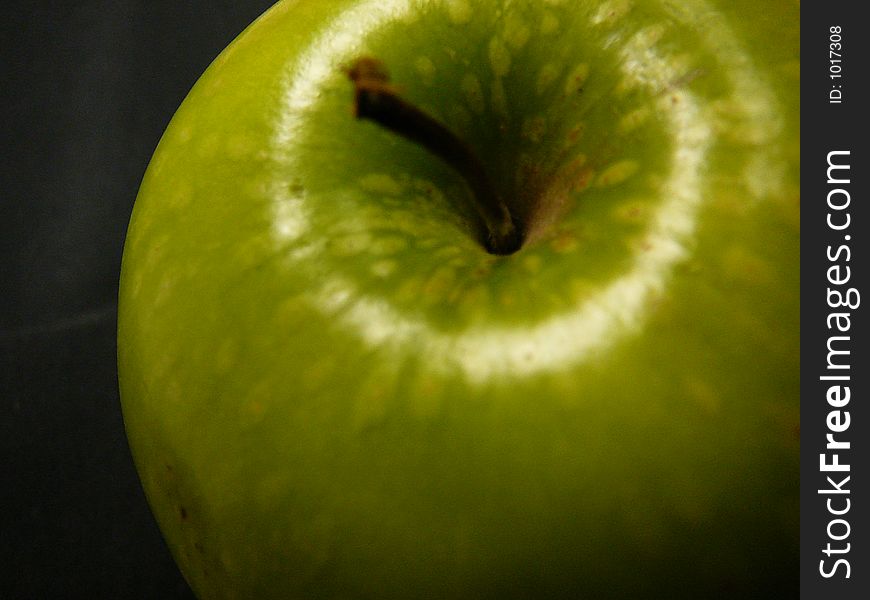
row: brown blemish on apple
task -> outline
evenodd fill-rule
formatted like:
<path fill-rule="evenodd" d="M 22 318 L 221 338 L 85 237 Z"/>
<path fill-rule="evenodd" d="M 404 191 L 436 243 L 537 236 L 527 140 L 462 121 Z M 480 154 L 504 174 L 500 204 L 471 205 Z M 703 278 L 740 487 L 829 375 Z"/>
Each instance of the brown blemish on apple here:
<path fill-rule="evenodd" d="M 474 268 L 471 272 L 471 276 L 477 279 L 482 279 L 487 277 L 491 271 L 491 265 L 484 263 Z"/>
<path fill-rule="evenodd" d="M 632 3 L 628 0 L 611 0 L 600 5 L 598 12 L 593 17 L 593 23 L 611 25 L 626 15 L 632 8 Z"/>
<path fill-rule="evenodd" d="M 576 192 L 580 192 L 586 189 L 591 183 L 595 175 L 594 169 L 590 166 L 584 166 L 577 171 L 576 177 L 573 181 L 572 190 Z"/>
<path fill-rule="evenodd" d="M 516 305 L 516 296 L 512 294 L 508 293 L 503 293 L 499 298 L 501 305 L 507 308 L 510 308 Z"/>
<path fill-rule="evenodd" d="M 566 137 L 566 143 L 568 146 L 572 146 L 576 144 L 580 139 L 585 130 L 586 126 L 585 123 L 580 122 L 573 126 L 569 131 Z"/>
<path fill-rule="evenodd" d="M 534 116 L 523 121 L 521 133 L 522 137 L 536 144 L 542 141 L 546 132 L 547 124 L 546 120 L 540 116 Z"/>
<path fill-rule="evenodd" d="M 579 244 L 577 237 L 573 232 L 564 231 L 557 234 L 550 242 L 550 247 L 556 252 L 562 254 L 572 252 L 578 248 Z"/>
<path fill-rule="evenodd" d="M 711 385 L 702 379 L 695 377 L 687 377 L 682 384 L 687 397 L 709 414 L 715 414 L 719 412 L 721 404 L 721 400 Z"/>
<path fill-rule="evenodd" d="M 575 67 L 567 77 L 564 86 L 564 95 L 567 97 L 581 92 L 584 84 L 589 76 L 589 65 L 586 63 L 581 63 Z"/>
<path fill-rule="evenodd" d="M 614 218 L 621 222 L 636 223 L 642 221 L 645 212 L 643 201 L 634 201 L 618 206 L 614 211 Z"/>

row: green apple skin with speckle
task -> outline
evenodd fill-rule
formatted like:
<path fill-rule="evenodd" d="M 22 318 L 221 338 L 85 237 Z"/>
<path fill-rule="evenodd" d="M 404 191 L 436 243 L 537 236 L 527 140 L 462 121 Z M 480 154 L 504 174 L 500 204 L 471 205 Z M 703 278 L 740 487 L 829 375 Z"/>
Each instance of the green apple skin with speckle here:
<path fill-rule="evenodd" d="M 169 547 L 193 590 L 203 598 L 645 598 L 784 597 L 797 590 L 799 446 L 799 3 L 790 1 L 636 0 L 300 0 L 279 3 L 247 29 L 208 69 L 176 114 L 155 153 L 136 201 L 123 258 L 119 314 L 119 374 L 125 424 L 143 486 Z M 509 256 L 487 255 L 474 233 L 467 187 L 460 175 L 423 149 L 372 123 L 355 119 L 347 65 L 361 56 L 383 60 L 401 96 L 442 121 L 473 147 L 526 232 L 523 248 Z"/>

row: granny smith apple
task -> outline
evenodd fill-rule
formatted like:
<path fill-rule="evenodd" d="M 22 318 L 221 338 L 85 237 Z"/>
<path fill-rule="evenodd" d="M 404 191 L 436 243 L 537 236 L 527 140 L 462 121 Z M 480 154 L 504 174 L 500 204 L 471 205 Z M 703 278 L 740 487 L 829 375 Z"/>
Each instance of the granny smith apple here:
<path fill-rule="evenodd" d="M 143 486 L 173 555 L 194 591 L 203 598 L 644 598 L 782 596 L 796 592 L 798 563 L 799 337 L 799 4 L 790 0 L 297 0 L 276 4 L 216 59 L 177 112 L 154 155 L 137 198 L 124 251 L 119 308 L 119 372 L 125 424 Z M 499 246 L 487 218 L 499 213 L 517 228 L 515 243 Z M 363 113 L 360 95 L 374 91 L 391 102 L 379 120 Z M 406 108 L 415 116 L 396 129 L 384 124 Z"/>

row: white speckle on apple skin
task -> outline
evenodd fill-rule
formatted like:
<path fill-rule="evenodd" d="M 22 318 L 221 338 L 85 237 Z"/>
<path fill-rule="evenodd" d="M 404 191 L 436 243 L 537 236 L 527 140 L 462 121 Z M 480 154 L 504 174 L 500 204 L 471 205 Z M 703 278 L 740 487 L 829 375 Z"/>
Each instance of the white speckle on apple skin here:
<path fill-rule="evenodd" d="M 288 259 L 297 262 L 307 260 L 312 257 L 323 251 L 322 247 L 326 245 L 322 241 L 317 243 L 308 243 L 300 246 L 288 252 Z"/>
<path fill-rule="evenodd" d="M 444 0 L 448 15 L 452 22 L 457 25 L 462 25 L 468 23 L 471 19 L 473 15 L 472 9 L 467 0 Z"/>
<path fill-rule="evenodd" d="M 712 116 L 722 119 L 739 119 L 743 117 L 745 109 L 742 102 L 736 98 L 729 96 L 713 100 L 707 104 Z"/>
<path fill-rule="evenodd" d="M 237 134 L 229 139 L 225 146 L 225 155 L 229 158 L 236 160 L 241 160 L 256 154 L 258 150 L 258 145 L 256 140 L 249 135 L 241 134 Z"/>
<path fill-rule="evenodd" d="M 215 133 L 211 133 L 203 136 L 195 151 L 198 156 L 206 158 L 216 155 L 221 151 L 222 145 L 218 135 Z"/>
<path fill-rule="evenodd" d="M 369 251 L 374 255 L 381 256 L 387 256 L 403 251 L 408 245 L 408 240 L 403 237 L 394 235 L 381 236 L 370 241 Z"/>
<path fill-rule="evenodd" d="M 134 300 L 138 299 L 142 290 L 143 276 L 143 271 L 137 269 L 130 280 L 129 288 L 130 292 L 130 297 Z"/>
<path fill-rule="evenodd" d="M 564 86 L 564 95 L 569 96 L 578 93 L 581 89 L 588 78 L 590 69 L 588 63 L 581 63 L 572 70 L 566 78 Z"/>
<path fill-rule="evenodd" d="M 423 292 L 426 297 L 426 301 L 433 302 L 442 302 L 446 296 L 449 289 L 454 283 L 456 279 L 456 270 L 447 265 L 438 268 L 428 279 L 423 286 Z"/>
<path fill-rule="evenodd" d="M 272 226 L 274 235 L 279 239 L 289 242 L 295 241 L 306 231 L 308 218 L 302 195 L 285 193 L 280 196 L 283 200 L 273 203 L 272 208 L 273 215 Z"/>
<path fill-rule="evenodd" d="M 497 37 L 493 37 L 489 42 L 488 51 L 488 55 L 491 68 L 496 78 L 500 78 L 505 76 L 510 72 L 511 64 L 511 54 L 501 38 Z"/>
<path fill-rule="evenodd" d="M 550 11 L 546 11 L 542 17 L 539 30 L 542 35 L 549 35 L 558 31 L 560 24 L 558 17 Z"/>
<path fill-rule="evenodd" d="M 183 210 L 189 205 L 194 196 L 191 184 L 187 181 L 183 180 L 178 180 L 172 192 L 173 193 L 166 198 L 167 204 L 177 210 Z"/>
<path fill-rule="evenodd" d="M 596 181 L 596 185 L 602 187 L 615 185 L 625 181 L 639 170 L 639 165 L 635 160 L 622 160 L 611 165 L 603 170 L 598 177 Z"/>
<path fill-rule="evenodd" d="M 388 259 L 380 260 L 372 264 L 371 270 L 373 275 L 380 278 L 386 278 L 393 274 L 398 266 L 395 260 Z"/>
<path fill-rule="evenodd" d="M 620 133 L 625 134 L 635 130 L 646 122 L 652 113 L 651 108 L 647 106 L 643 106 L 628 113 L 621 119 L 618 125 L 618 129 Z"/>
<path fill-rule="evenodd" d="M 784 164 L 761 152 L 756 152 L 747 162 L 743 172 L 743 176 L 750 191 L 756 199 L 782 195 L 784 186 L 783 182 L 786 178 Z"/>
<path fill-rule="evenodd" d="M 550 246 L 553 251 L 559 254 L 563 254 L 575 251 L 579 248 L 579 242 L 577 237 L 574 233 L 568 232 L 562 232 L 550 241 Z"/>
<path fill-rule="evenodd" d="M 665 25 L 662 23 L 657 23 L 643 28 L 635 34 L 636 38 L 639 43 L 651 46 L 658 43 L 663 37 L 667 30 Z"/>
<path fill-rule="evenodd" d="M 599 7 L 598 10 L 592 18 L 592 23 L 596 25 L 612 25 L 621 19 L 631 10 L 632 6 L 631 0 L 610 0 L 602 3 Z"/>
<path fill-rule="evenodd" d="M 504 35 L 506 43 L 515 50 L 521 50 L 526 44 L 530 37 L 530 30 L 524 21 L 518 15 L 512 15 L 506 22 Z"/>
<path fill-rule="evenodd" d="M 359 181 L 359 186 L 364 190 L 371 193 L 388 195 L 389 196 L 399 196 L 403 194 L 405 190 L 405 186 L 401 184 L 394 178 L 390 175 L 382 173 L 373 173 L 363 177 Z"/>
<path fill-rule="evenodd" d="M 164 306 L 171 300 L 176 287 L 176 276 L 172 273 L 167 272 L 162 274 L 162 275 L 156 289 L 156 293 L 153 300 L 153 307 L 160 308 Z"/>
<path fill-rule="evenodd" d="M 325 281 L 323 285 L 316 293 L 316 300 L 319 306 L 321 306 L 324 312 L 328 314 L 334 314 L 342 311 L 353 297 L 353 291 L 346 286 L 342 285 L 341 281 L 329 279 Z"/>
<path fill-rule="evenodd" d="M 185 144 L 189 142 L 192 138 L 193 134 L 193 128 L 191 125 L 187 125 L 178 129 L 175 135 L 175 139 L 176 143 L 181 144 Z"/>
<path fill-rule="evenodd" d="M 432 85 L 436 71 L 436 68 L 432 60 L 426 56 L 419 56 L 414 63 L 415 69 L 420 76 L 422 81 L 426 85 Z"/>
<path fill-rule="evenodd" d="M 646 207 L 651 204 L 645 199 L 636 199 L 624 203 L 617 206 L 613 212 L 613 218 L 622 222 L 636 222 L 643 219 L 647 211 Z"/>
<path fill-rule="evenodd" d="M 479 80 L 475 75 L 468 73 L 463 78 L 461 84 L 461 88 L 467 104 L 473 113 L 479 115 L 483 113 L 485 109 L 485 102 L 482 87 Z"/>
<path fill-rule="evenodd" d="M 538 74 L 536 86 L 536 91 L 539 96 L 545 93 L 557 78 L 561 69 L 560 67 L 554 63 L 546 63 L 540 70 Z"/>
<path fill-rule="evenodd" d="M 348 257 L 358 255 L 364 252 L 368 252 L 369 247 L 371 244 L 371 235 L 367 232 L 355 232 L 339 239 L 333 247 L 333 251 L 339 256 Z"/>
<path fill-rule="evenodd" d="M 403 303 L 417 300 L 421 294 L 422 280 L 417 277 L 408 277 L 403 279 L 395 293 L 395 297 Z M 385 321 L 378 320 L 370 322 L 367 328 L 367 335 L 373 335 L 367 342 L 377 340 L 381 342 L 394 342 L 398 339 L 392 338 L 390 332 L 391 324 Z M 375 307 L 375 312 L 369 314 L 370 317 L 378 316 L 383 317 L 382 313 L 386 308 L 381 301 L 376 300 L 372 306 Z M 359 318 L 369 310 L 366 304 L 357 303 L 354 307 L 354 312 Z M 406 325 L 403 323 L 399 326 L 404 330 Z M 380 344 L 376 341 L 375 347 Z"/>
<path fill-rule="evenodd" d="M 507 119 L 508 117 L 507 98 L 501 78 L 495 78 L 491 84 L 491 99 L 492 109 L 495 114 L 503 119 Z"/>
<path fill-rule="evenodd" d="M 523 266 L 530 274 L 534 274 L 539 273 L 543 262 L 541 258 L 538 254 L 529 254 L 523 258 Z"/>

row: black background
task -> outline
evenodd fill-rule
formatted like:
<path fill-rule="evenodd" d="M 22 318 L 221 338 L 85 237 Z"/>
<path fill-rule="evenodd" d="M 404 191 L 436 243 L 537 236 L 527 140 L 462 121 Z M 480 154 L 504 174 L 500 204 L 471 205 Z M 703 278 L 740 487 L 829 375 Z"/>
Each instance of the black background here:
<path fill-rule="evenodd" d="M 145 501 L 125 439 L 117 389 L 115 332 L 117 285 L 125 231 L 139 183 L 164 128 L 191 86 L 220 50 L 271 4 L 271 0 L 118 0 L 86 1 L 6 1 L 0 25 L 0 113 L 3 122 L 0 164 L 0 494 L 0 598 L 191 598 L 191 594 L 171 559 Z"/>

